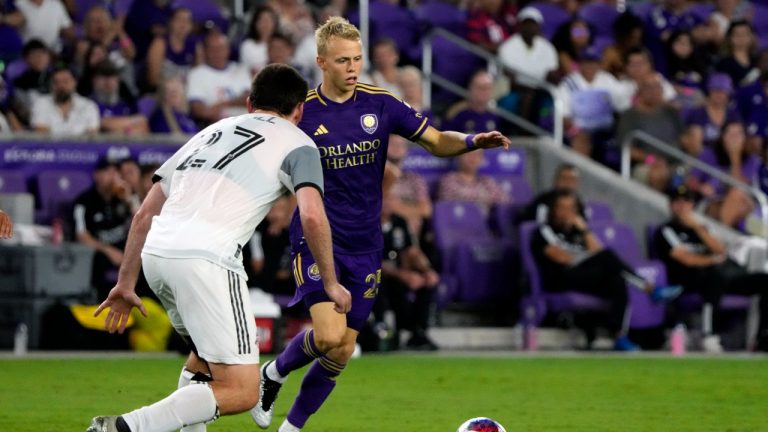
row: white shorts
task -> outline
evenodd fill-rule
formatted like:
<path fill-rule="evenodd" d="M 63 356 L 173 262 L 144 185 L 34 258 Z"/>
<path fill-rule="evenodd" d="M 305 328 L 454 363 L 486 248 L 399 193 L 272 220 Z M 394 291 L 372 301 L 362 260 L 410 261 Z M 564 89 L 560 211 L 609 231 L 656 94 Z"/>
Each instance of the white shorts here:
<path fill-rule="evenodd" d="M 149 285 L 165 307 L 173 327 L 183 336 L 191 338 L 197 350 L 199 357 L 209 362 L 225 364 L 252 364 L 259 363 L 259 352 L 257 342 L 257 332 L 251 306 L 247 285 L 237 273 L 203 259 L 171 259 L 149 254 L 142 254 L 143 270 Z"/>

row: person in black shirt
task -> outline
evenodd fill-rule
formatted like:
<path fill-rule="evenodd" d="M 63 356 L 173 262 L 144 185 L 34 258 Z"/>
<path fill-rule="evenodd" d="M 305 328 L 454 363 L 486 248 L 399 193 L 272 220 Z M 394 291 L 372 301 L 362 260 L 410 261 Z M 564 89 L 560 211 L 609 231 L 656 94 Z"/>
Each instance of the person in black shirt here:
<path fill-rule="evenodd" d="M 427 257 L 413 240 L 407 221 L 392 211 L 392 200 L 396 199 L 390 191 L 385 191 L 382 208 L 382 228 L 384 239 L 381 288 L 384 295 L 379 298 L 374 314 L 380 321 L 384 309 L 390 306 L 395 313 L 396 324 L 395 341 L 399 339 L 399 331 L 403 329 L 410 331 L 411 336 L 406 343 L 407 348 L 421 350 L 437 350 L 437 346 L 427 335 L 430 313 L 432 307 L 435 289 L 439 283 L 439 276 L 433 269 Z"/>
<path fill-rule="evenodd" d="M 91 282 L 97 291 L 98 300 L 102 301 L 106 298 L 116 279 L 116 273 L 123 258 L 123 250 L 127 238 L 130 216 L 130 209 L 127 203 L 118 197 L 116 189 L 118 182 L 118 171 L 114 164 L 105 159 L 101 159 L 97 164 L 93 175 L 94 185 L 83 193 L 76 199 L 73 213 L 76 237 L 79 242 L 95 250 Z"/>
<path fill-rule="evenodd" d="M 291 195 L 281 197 L 275 202 L 265 218 L 257 228 L 246 249 L 250 251 L 250 269 L 254 277 L 251 279 L 249 274 L 249 281 L 252 286 L 257 286 L 272 294 L 294 295 L 295 287 L 291 262 L 291 247 L 288 230 L 293 212 L 296 207 L 296 200 Z"/>
<path fill-rule="evenodd" d="M 542 278 L 543 289 L 550 292 L 577 291 L 606 299 L 610 304 L 608 326 L 615 336 L 615 349 L 620 350 L 636 350 L 637 346 L 627 338 L 625 316 L 628 304 L 627 283 L 649 294 L 654 301 L 667 301 L 679 296 L 681 287 L 654 286 L 641 277 L 612 251 L 603 247 L 600 241 L 590 230 L 583 217 L 579 214 L 576 195 L 570 190 L 559 190 L 554 193 L 548 217 L 547 223 L 541 225 L 531 238 L 531 248 Z"/>
<path fill-rule="evenodd" d="M 728 258 L 726 249 L 722 242 L 708 232 L 706 228 L 697 221 L 693 211 L 697 195 L 684 185 L 669 190 L 672 218 L 663 225 L 655 234 L 654 245 L 658 257 L 665 263 L 669 281 L 683 286 L 685 292 L 698 292 L 703 297 L 705 305 L 703 312 L 703 350 L 716 352 L 722 350 L 719 338 L 713 331 L 713 322 L 720 311 L 719 305 L 721 296 L 726 293 L 746 295 L 765 294 L 760 296 L 760 321 L 757 348 L 768 352 L 768 273 L 752 273 Z"/>
<path fill-rule="evenodd" d="M 539 194 L 523 209 L 518 217 L 518 222 L 531 221 L 535 220 L 543 224 L 547 219 L 547 214 L 553 198 L 558 190 L 568 190 L 577 193 L 580 185 L 580 179 L 578 170 L 573 164 L 564 163 L 557 168 L 552 188 Z M 581 200 L 577 196 L 577 204 L 579 208 L 579 213 L 583 218 L 585 215 L 584 205 Z"/>

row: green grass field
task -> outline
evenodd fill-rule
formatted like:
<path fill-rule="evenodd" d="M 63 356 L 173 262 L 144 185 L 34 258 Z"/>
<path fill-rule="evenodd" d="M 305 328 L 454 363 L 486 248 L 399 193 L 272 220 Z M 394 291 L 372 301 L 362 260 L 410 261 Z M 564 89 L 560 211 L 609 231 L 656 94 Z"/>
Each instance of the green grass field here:
<path fill-rule="evenodd" d="M 598 431 L 768 431 L 768 358 L 689 358 L 683 359 L 640 357 L 467 357 L 390 355 L 365 357 L 353 361 L 339 380 L 338 387 L 318 414 L 312 418 L 304 430 L 319 431 L 454 432 L 459 424 L 470 417 L 487 416 L 497 419 L 511 432 Z M 163 397 L 175 388 L 182 358 L 135 358 L 108 359 L 0 359 L 0 430 L 17 432 L 62 431 L 84 431 L 92 415 L 121 413 Z M 247 414 L 219 419 L 207 430 L 225 432 L 258 430 Z M 276 410 L 276 427 L 285 415 L 300 382 L 301 374 L 295 374 L 281 393 Z"/>

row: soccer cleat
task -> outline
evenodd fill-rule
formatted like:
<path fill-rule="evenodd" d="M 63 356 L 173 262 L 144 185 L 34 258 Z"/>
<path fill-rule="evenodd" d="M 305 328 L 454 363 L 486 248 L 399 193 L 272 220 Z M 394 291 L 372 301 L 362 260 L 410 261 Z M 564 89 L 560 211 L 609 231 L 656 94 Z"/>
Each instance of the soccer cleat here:
<path fill-rule="evenodd" d="M 98 416 L 93 418 L 91 424 L 85 432 L 119 432 L 116 425 L 117 416 Z"/>
<path fill-rule="evenodd" d="M 669 302 L 677 298 L 683 291 L 683 287 L 679 285 L 675 285 L 665 286 L 660 285 L 654 287 L 650 294 L 651 299 L 656 303 L 660 303 Z"/>
<path fill-rule="evenodd" d="M 640 351 L 639 346 L 634 343 L 626 336 L 623 336 L 616 339 L 614 346 L 614 350 L 618 351 L 629 352 Z"/>
<path fill-rule="evenodd" d="M 255 423 L 262 429 L 267 429 L 270 425 L 272 420 L 274 404 L 282 384 L 269 378 L 266 373 L 268 365 L 274 361 L 274 359 L 264 364 L 261 368 L 260 397 L 256 406 L 251 409 L 251 415 Z"/>

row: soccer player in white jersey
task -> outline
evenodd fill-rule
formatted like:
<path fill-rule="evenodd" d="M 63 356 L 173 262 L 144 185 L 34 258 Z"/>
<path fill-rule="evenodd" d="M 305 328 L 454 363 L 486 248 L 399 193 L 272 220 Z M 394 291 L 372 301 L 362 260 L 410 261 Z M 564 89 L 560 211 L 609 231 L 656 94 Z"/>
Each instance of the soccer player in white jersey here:
<path fill-rule="evenodd" d="M 259 397 L 259 353 L 240 251 L 276 199 L 287 189 L 295 193 L 302 213 L 301 222 L 327 292 L 341 315 L 351 308 L 351 294 L 336 280 L 329 225 L 322 200 L 323 179 L 318 150 L 310 138 L 296 127 L 302 115 L 308 85 L 292 67 L 277 64 L 268 66 L 255 78 L 247 102 L 249 114 L 224 119 L 199 132 L 156 172 L 156 182 L 133 221 L 118 282 L 95 313 L 110 307 L 105 324 L 108 330 L 122 332 L 133 307 L 147 314 L 134 289 L 141 261 L 148 282 L 167 310 L 175 330 L 191 341 L 193 350 L 182 371 L 178 389 L 163 400 L 119 416 L 102 416 L 94 418 L 87 432 L 122 432 L 173 431 L 188 425 L 200 429 L 220 415 L 235 414 L 253 408 Z"/>

